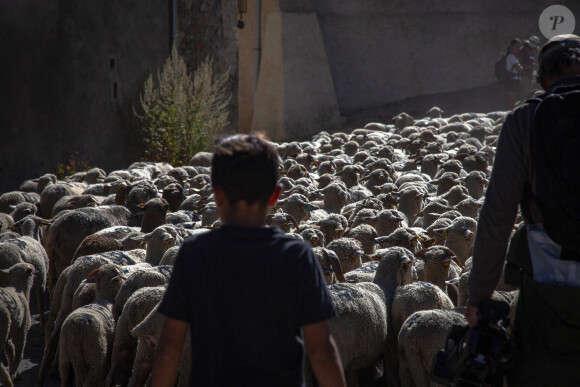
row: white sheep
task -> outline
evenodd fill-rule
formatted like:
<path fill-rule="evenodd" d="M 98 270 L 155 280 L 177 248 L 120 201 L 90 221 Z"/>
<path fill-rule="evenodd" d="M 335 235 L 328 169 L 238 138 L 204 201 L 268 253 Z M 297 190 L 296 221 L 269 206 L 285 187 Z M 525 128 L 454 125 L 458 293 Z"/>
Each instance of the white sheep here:
<path fill-rule="evenodd" d="M 162 258 L 159 263 L 159 266 L 172 265 L 174 264 L 176 258 L 180 248 L 180 246 L 174 246 L 172 247 L 171 247 L 164 253 Z"/>
<path fill-rule="evenodd" d="M 444 291 L 437 286 L 427 282 L 419 281 L 397 288 L 393 301 L 391 312 L 392 317 L 389 321 L 392 327 L 389 331 L 390 337 L 389 344 L 393 346 L 392 349 L 396 354 L 396 350 L 398 343 L 398 337 L 401 327 L 407 318 L 416 311 L 438 309 L 450 310 L 454 308 L 454 304 Z M 398 371 L 397 359 L 396 355 L 392 364 L 388 365 L 394 374 Z"/>
<path fill-rule="evenodd" d="M 94 278 L 96 285 L 96 298 L 95 302 L 77 309 L 68 316 L 62 326 L 59 348 L 59 370 L 62 386 L 72 386 L 74 381 L 77 386 L 84 386 L 102 383 L 106 376 L 114 338 L 115 322 L 111 311 L 115 296 L 124 281 L 124 277 L 121 269 L 118 265 L 108 264 L 92 272 L 88 278 Z"/>
<path fill-rule="evenodd" d="M 376 272 L 378 265 L 378 261 L 372 261 L 363 263 L 361 267 L 352 270 L 345 275 L 346 280 L 350 282 L 373 282 Z"/>
<path fill-rule="evenodd" d="M 398 334 L 398 349 L 400 377 L 402 386 L 430 386 L 430 373 L 434 357 L 438 351 L 445 347 L 447 337 L 453 326 L 468 326 L 463 314 L 452 310 L 441 310 L 435 309 L 418 311 L 409 316 L 403 324 Z"/>
<path fill-rule="evenodd" d="M 355 284 L 334 284 L 329 287 L 331 298 L 338 313 L 337 317 L 328 321 L 329 329 L 336 343 L 344 369 L 346 379 L 349 386 L 358 386 L 358 371 L 363 368 L 372 367 L 378 361 L 385 358 L 387 334 L 387 307 L 384 293 L 378 285 L 367 282 L 362 282 Z"/>
<path fill-rule="evenodd" d="M 42 385 L 47 375 L 57 349 L 62 325 L 67 317 L 73 311 L 73 301 L 74 295 L 82 281 L 93 271 L 104 265 L 113 263 L 128 269 L 128 268 L 137 269 L 140 267 L 149 265 L 141 263 L 145 255 L 145 250 L 134 250 L 129 252 L 115 251 L 107 252 L 78 258 L 75 263 L 64 270 L 56 284 L 53 300 L 51 304 L 48 321 L 46 326 L 44 354 L 36 384 Z"/>
<path fill-rule="evenodd" d="M 26 263 L 19 263 L 8 269 L 0 270 L 0 281 L 7 284 L 7 287 L 0 287 L 0 348 L 4 354 L 8 363 L 8 370 L 0 362 L 0 380 L 4 386 L 13 386 L 13 381 L 16 377 L 18 368 L 22 359 L 25 343 L 27 333 L 31 323 L 28 301 L 34 273 L 34 267 Z"/>
<path fill-rule="evenodd" d="M 105 384 L 107 386 L 114 386 L 124 370 L 126 366 L 132 364 L 134 359 L 137 348 L 137 339 L 131 335 L 131 331 L 146 317 L 161 300 L 165 292 L 165 286 L 159 286 L 155 287 L 145 287 L 138 290 L 128 299 L 117 322 L 111 360 L 111 366 Z"/>
<path fill-rule="evenodd" d="M 34 279 L 32 289 L 36 297 L 37 306 L 40 313 L 40 321 L 42 326 L 45 326 L 44 313 L 44 294 L 46 287 L 48 264 L 48 257 L 44 248 L 37 240 L 27 236 L 23 236 L 18 238 L 6 240 L 4 243 L 9 243 L 15 245 L 21 250 L 22 254 L 21 258 L 23 262 L 31 264 L 35 269 Z"/>
<path fill-rule="evenodd" d="M 77 248 L 85 237 L 95 232 L 110 226 L 121 225 L 132 225 L 131 220 L 135 216 L 128 208 L 121 206 L 103 206 L 99 207 L 88 207 L 68 211 L 58 218 L 51 226 L 48 231 L 44 245 L 49 258 L 48 284 L 49 292 L 52 298 L 53 293 L 52 289 L 56 282 L 60 274 L 71 261 Z"/>
<path fill-rule="evenodd" d="M 163 320 L 163 316 L 158 312 L 156 306 L 145 318 L 145 319 L 132 330 L 131 334 L 138 339 L 137 351 L 130 380 L 128 386 L 130 387 L 143 386 L 150 374 L 153 366 L 153 360 L 155 351 L 157 347 L 162 328 Z M 190 334 L 188 329 L 185 341 L 179 369 L 178 378 L 176 384 L 177 387 L 184 387 L 189 385 L 189 378 L 191 370 L 192 359 Z"/>
<path fill-rule="evenodd" d="M 355 239 L 351 238 L 341 237 L 341 238 L 334 240 L 327 245 L 327 249 L 334 251 L 337 255 L 344 273 L 360 267 L 362 264 L 361 258 L 364 254 L 361 243 Z"/>
<path fill-rule="evenodd" d="M 414 269 L 412 253 L 404 248 L 378 249 L 374 257 L 380 261 L 372 283 L 364 282 L 353 284 L 334 284 L 329 287 L 331 296 L 338 313 L 337 317 L 329 321 L 329 328 L 335 340 L 345 371 L 346 378 L 349 385 L 358 385 L 357 371 L 366 367 L 374 367 L 375 363 L 382 358 L 388 357 L 387 350 L 387 335 L 388 315 L 391 305 L 393 296 L 397 287 L 411 282 L 416 279 L 416 273 Z"/>
<path fill-rule="evenodd" d="M 158 286 L 167 284 L 171 276 L 173 266 L 157 266 L 155 267 L 142 267 L 128 274 L 125 282 L 116 296 L 113 308 L 113 313 L 116 317 L 120 316 L 127 300 L 140 288 Z"/>

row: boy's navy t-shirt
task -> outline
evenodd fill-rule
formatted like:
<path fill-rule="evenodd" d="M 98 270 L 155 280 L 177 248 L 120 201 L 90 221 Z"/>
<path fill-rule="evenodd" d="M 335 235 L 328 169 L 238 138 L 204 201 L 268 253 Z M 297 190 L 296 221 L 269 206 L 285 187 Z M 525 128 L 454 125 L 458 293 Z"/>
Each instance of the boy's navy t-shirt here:
<path fill-rule="evenodd" d="M 225 225 L 218 229 L 186 240 L 178 253 L 169 286 L 158 310 L 166 316 L 189 322 L 191 331 L 192 359 L 191 385 L 209 386 L 228 385 L 257 385 L 298 386 L 302 384 L 302 367 L 303 345 L 300 330 L 302 326 L 326 320 L 336 315 L 325 281 L 309 245 L 285 234 L 278 228 L 258 227 L 250 228 Z"/>

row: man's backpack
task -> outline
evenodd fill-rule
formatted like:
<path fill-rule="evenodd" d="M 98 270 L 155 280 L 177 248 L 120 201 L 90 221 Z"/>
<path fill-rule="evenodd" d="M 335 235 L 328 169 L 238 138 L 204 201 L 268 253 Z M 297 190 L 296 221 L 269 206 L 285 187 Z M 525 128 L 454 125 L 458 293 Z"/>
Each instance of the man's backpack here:
<path fill-rule="evenodd" d="M 497 80 L 501 83 L 508 81 L 510 78 L 510 74 L 506 69 L 506 62 L 507 54 L 505 54 L 495 63 L 494 68 L 495 75 Z"/>
<path fill-rule="evenodd" d="M 530 137 L 531 157 L 534 180 L 532 190 L 534 201 L 540 213 L 543 226 L 545 231 L 552 240 L 563 247 L 576 253 L 580 252 L 580 85 L 555 88 L 550 94 L 545 94 L 533 100 L 538 102 L 535 112 Z"/>

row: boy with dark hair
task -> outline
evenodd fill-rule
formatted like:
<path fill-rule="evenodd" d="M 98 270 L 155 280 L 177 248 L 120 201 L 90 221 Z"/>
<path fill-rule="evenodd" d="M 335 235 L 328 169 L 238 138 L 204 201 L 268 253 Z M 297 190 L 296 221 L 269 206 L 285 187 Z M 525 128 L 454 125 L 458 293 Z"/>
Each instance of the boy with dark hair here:
<path fill-rule="evenodd" d="M 241 385 L 264 386 L 298 386 L 302 384 L 303 341 L 313 370 L 321 385 L 340 386 L 345 384 L 340 358 L 325 321 L 336 314 L 321 272 L 308 245 L 286 235 L 279 229 L 265 227 L 267 207 L 275 203 L 281 191 L 278 181 L 278 156 L 272 144 L 255 135 L 238 135 L 224 139 L 215 149 L 212 164 L 212 186 L 217 207 L 223 227 L 188 239 L 181 248 L 176 259 L 171 280 L 159 310 L 165 318 L 152 376 L 152 386 L 174 386 L 187 329 L 191 331 L 192 363 L 190 385 L 211 386 Z"/>

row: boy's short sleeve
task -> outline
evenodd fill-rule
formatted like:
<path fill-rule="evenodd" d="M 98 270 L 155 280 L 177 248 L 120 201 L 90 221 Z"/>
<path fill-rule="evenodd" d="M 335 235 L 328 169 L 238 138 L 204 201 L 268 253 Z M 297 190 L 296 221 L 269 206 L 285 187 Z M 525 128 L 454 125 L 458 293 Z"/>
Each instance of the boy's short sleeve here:
<path fill-rule="evenodd" d="M 188 255 L 188 247 L 185 243 L 180 249 L 175 260 L 171 277 L 165 294 L 159 306 L 158 311 L 165 316 L 179 320 L 191 322 L 191 318 L 190 314 L 191 308 L 190 302 L 192 289 L 191 288 L 192 283 L 191 278 L 192 274 L 187 266 L 188 261 L 191 261 L 192 257 Z"/>
<path fill-rule="evenodd" d="M 336 316 L 336 312 L 330 296 L 329 291 L 318 263 L 315 258 L 311 249 L 308 247 L 304 249 L 303 259 L 299 260 L 303 263 L 301 274 L 302 279 L 301 298 L 301 305 L 299 321 L 300 326 L 308 325 L 326 320 Z"/>

